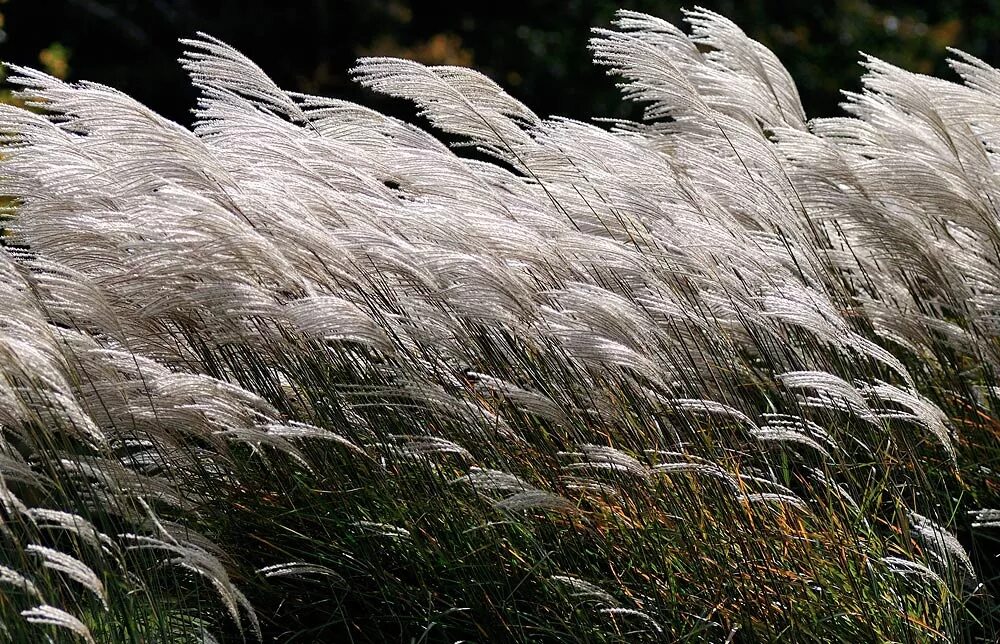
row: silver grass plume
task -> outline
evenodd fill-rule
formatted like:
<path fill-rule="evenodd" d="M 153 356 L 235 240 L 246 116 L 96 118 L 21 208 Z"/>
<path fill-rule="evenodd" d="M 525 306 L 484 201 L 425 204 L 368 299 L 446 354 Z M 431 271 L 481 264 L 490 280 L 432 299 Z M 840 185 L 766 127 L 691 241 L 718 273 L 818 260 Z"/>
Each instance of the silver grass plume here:
<path fill-rule="evenodd" d="M 954 63 L 963 85 L 915 75 L 869 57 L 862 93 L 847 95 L 847 118 L 807 120 L 793 82 L 775 56 L 720 15 L 699 8 L 685 15 L 691 31 L 627 10 L 590 42 L 595 60 L 620 78 L 625 98 L 647 103 L 644 122 L 601 125 L 538 116 L 477 71 L 383 58 L 362 59 L 352 73 L 365 87 L 414 102 L 431 124 L 479 153 L 463 156 L 413 125 L 343 101 L 286 92 L 240 52 L 207 35 L 186 41 L 182 64 L 201 93 L 192 130 L 168 121 L 119 91 L 12 66 L 12 81 L 31 110 L 0 105 L 2 193 L 15 200 L 0 258 L 0 425 L 1 583 L 20 596 L 6 628 L 58 627 L 88 641 L 180 637 L 272 638 L 287 624 L 315 623 L 374 639 L 411 639 L 438 627 L 450 636 L 608 640 L 816 636 L 835 628 L 856 641 L 961 639 L 969 634 L 969 605 L 992 601 L 977 580 L 977 563 L 953 533 L 957 491 L 975 489 L 974 528 L 995 529 L 996 488 L 984 463 L 997 457 L 995 372 L 1000 366 L 1000 223 L 996 208 L 1000 72 L 959 52 Z"/>

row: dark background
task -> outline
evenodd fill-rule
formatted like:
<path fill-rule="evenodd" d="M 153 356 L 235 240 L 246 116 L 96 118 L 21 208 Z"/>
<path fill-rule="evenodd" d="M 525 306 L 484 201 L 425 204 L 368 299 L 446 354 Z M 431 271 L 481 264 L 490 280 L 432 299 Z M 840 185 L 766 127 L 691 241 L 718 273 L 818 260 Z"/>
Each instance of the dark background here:
<path fill-rule="evenodd" d="M 217 0 L 0 0 L 2 37 L 0 59 L 39 68 L 72 80 L 89 79 L 119 88 L 171 118 L 188 123 L 195 96 L 176 60 L 183 50 L 176 40 L 202 30 L 225 40 L 255 60 L 281 87 L 354 100 L 395 112 L 400 108 L 353 85 L 347 71 L 357 56 L 371 54 L 408 56 L 428 63 L 471 65 L 489 75 L 541 115 L 560 114 L 578 118 L 597 116 L 637 116 L 637 110 L 620 102 L 613 80 L 592 64 L 586 46 L 591 27 L 607 26 L 617 6 L 648 12 L 677 23 L 681 20 L 680 2 L 645 0 L 538 0 L 533 2 L 373 0 Z M 1000 1 L 944 0 L 932 3 L 819 0 L 808 2 L 701 0 L 700 4 L 728 16 L 777 53 L 796 80 L 809 116 L 836 115 L 840 89 L 859 89 L 859 49 L 912 70 L 955 78 L 945 64 L 947 46 L 959 47 L 995 65 L 1000 64 Z"/>

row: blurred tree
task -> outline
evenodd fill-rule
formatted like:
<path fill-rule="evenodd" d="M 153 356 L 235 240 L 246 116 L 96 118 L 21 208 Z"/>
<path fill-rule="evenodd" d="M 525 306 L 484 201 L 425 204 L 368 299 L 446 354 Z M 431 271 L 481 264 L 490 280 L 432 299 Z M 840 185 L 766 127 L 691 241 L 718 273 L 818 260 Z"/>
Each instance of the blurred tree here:
<path fill-rule="evenodd" d="M 69 74 L 69 62 L 70 52 L 65 46 L 58 42 L 55 42 L 39 52 L 38 59 L 45 71 L 51 75 L 61 79 L 66 79 Z"/>

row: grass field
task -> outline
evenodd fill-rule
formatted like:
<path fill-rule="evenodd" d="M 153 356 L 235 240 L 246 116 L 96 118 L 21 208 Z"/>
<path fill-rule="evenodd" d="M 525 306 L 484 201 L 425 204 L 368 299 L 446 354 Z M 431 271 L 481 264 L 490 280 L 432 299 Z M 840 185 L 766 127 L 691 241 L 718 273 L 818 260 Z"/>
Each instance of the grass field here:
<path fill-rule="evenodd" d="M 956 82 L 924 77 L 866 58 L 863 92 L 845 95 L 844 118 L 806 120 L 793 80 L 771 53 L 717 13 L 686 13 L 687 32 L 653 17 L 625 12 L 589 43 L 595 60 L 618 80 L 624 97 L 647 105 L 643 123 L 543 119 L 474 70 L 363 58 L 351 73 L 364 86 L 417 104 L 423 129 L 351 103 L 281 91 L 254 62 L 206 35 L 186 42 L 182 63 L 201 93 L 194 130 L 175 125 L 110 87 L 61 81 L 22 67 L 9 69 L 26 107 L 0 106 L 0 193 L 8 197 L 0 262 L 0 634 L 10 641 L 169 642 L 209 641 L 490 642 L 990 642 L 1000 634 L 1000 387 L 1000 71 L 955 51 Z"/>

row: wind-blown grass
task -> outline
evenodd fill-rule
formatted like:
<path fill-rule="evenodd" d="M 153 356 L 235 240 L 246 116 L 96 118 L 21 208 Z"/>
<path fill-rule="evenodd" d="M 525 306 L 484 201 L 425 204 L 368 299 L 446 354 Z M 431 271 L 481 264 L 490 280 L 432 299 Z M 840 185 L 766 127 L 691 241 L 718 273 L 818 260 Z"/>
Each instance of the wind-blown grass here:
<path fill-rule="evenodd" d="M 351 103 L 282 91 L 243 55 L 206 35 L 188 42 L 183 64 L 201 92 L 193 131 L 168 121 L 119 92 L 93 83 L 69 84 L 22 67 L 11 78 L 32 110 L 0 107 L 0 192 L 16 199 L 0 264 L 0 624 L 12 641 L 407 641 L 985 641 L 997 635 L 1000 425 L 995 374 L 1000 361 L 999 71 L 955 51 L 961 85 L 918 75 L 867 58 L 863 91 L 844 102 L 849 117 L 806 121 L 793 81 L 773 55 L 720 15 L 689 11 L 690 34 L 652 17 L 624 11 L 590 42 L 596 61 L 620 78 L 625 98 L 647 102 L 646 121 L 591 124 L 538 116 L 476 71 L 381 58 L 359 60 L 354 78 L 376 91 L 411 100 L 454 147 L 418 128 Z"/>

